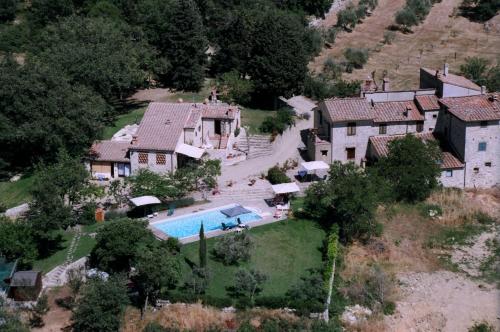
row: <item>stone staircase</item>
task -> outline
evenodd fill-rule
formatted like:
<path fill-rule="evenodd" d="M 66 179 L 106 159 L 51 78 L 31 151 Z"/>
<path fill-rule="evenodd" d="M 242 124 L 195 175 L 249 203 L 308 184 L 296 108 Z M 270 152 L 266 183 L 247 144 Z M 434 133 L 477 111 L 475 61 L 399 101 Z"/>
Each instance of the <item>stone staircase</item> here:
<path fill-rule="evenodd" d="M 224 135 L 221 139 L 218 135 L 217 137 L 210 137 L 210 142 L 216 150 L 217 149 L 226 149 L 229 138 L 225 136 Z"/>
<path fill-rule="evenodd" d="M 249 135 L 251 136 L 240 135 L 238 142 L 238 149 L 247 153 L 247 159 L 252 159 L 271 155 L 273 151 L 273 146 L 271 142 L 269 136 L 261 135 Z"/>

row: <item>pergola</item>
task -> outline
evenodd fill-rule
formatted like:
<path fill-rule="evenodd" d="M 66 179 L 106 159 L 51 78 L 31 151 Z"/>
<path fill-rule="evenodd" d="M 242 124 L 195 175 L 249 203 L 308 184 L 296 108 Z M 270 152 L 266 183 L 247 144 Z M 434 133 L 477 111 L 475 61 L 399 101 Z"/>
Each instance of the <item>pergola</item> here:
<path fill-rule="evenodd" d="M 295 182 L 290 182 L 292 183 L 285 183 L 274 185 L 272 185 L 272 188 L 275 194 L 278 195 L 290 194 L 293 193 L 300 192 L 300 188 L 298 186 Z"/>
<path fill-rule="evenodd" d="M 330 167 L 326 162 L 322 161 L 313 161 L 309 162 L 305 162 L 301 163 L 301 170 L 299 171 L 299 175 L 302 171 L 305 175 L 317 175 L 318 170 L 321 173 L 326 173 L 329 169 Z"/>

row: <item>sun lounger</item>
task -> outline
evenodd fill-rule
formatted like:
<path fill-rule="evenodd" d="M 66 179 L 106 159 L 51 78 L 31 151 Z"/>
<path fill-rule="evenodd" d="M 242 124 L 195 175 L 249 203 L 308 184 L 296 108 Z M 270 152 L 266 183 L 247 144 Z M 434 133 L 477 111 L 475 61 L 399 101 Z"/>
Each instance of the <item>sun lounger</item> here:
<path fill-rule="evenodd" d="M 237 225 L 228 225 L 224 223 L 222 223 L 221 222 L 222 230 L 227 231 L 225 230 L 230 230 L 235 228 L 239 226 Z"/>
<path fill-rule="evenodd" d="M 175 207 L 174 206 L 170 206 L 172 207 L 169 207 L 167 214 L 167 216 L 171 216 L 173 215 L 175 211 Z"/>

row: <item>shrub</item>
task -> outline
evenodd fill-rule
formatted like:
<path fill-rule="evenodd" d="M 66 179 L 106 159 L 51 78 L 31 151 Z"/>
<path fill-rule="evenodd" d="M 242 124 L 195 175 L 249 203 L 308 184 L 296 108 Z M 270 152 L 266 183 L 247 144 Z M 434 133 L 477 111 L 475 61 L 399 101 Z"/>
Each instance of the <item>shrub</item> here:
<path fill-rule="evenodd" d="M 329 43 L 334 44 L 336 40 L 339 30 L 337 27 L 331 27 L 325 31 L 324 34 L 324 39 Z"/>
<path fill-rule="evenodd" d="M 378 6 L 378 0 L 360 0 L 359 5 L 363 5 L 367 7 L 368 9 L 373 10 Z"/>
<path fill-rule="evenodd" d="M 81 212 L 78 219 L 78 223 L 82 225 L 88 225 L 93 224 L 96 222 L 95 217 L 95 212 L 97 208 L 98 207 L 96 203 L 91 202 L 86 204 L 82 207 Z"/>
<path fill-rule="evenodd" d="M 223 101 L 231 103 L 246 104 L 250 101 L 251 97 L 250 96 L 254 89 L 253 84 L 251 81 L 245 78 L 237 71 L 233 70 L 233 71 L 222 74 L 219 78 L 218 83 L 222 91 L 221 97 Z"/>
<path fill-rule="evenodd" d="M 492 224 L 496 222 L 496 219 L 484 212 L 480 211 L 479 211 L 474 214 L 474 217 L 478 223 L 483 224 Z"/>
<path fill-rule="evenodd" d="M 389 301 L 387 302 L 386 302 L 383 308 L 383 311 L 384 315 L 393 315 L 395 311 L 396 307 L 396 306 L 395 302 Z"/>
<path fill-rule="evenodd" d="M 253 244 L 249 234 L 247 232 L 238 233 L 228 234 L 224 236 L 218 241 L 216 243 L 213 249 L 213 255 L 227 265 L 234 264 L 240 261 L 246 261 L 250 259 L 250 251 Z"/>
<path fill-rule="evenodd" d="M 277 166 L 274 166 L 268 170 L 267 176 L 267 180 L 272 184 L 290 183 L 292 181 L 291 180 L 282 169 Z"/>
<path fill-rule="evenodd" d="M 294 285 L 287 291 L 286 296 L 289 301 L 289 305 L 293 308 L 299 311 L 300 314 L 306 315 L 311 312 L 318 312 L 324 310 L 324 303 L 327 293 L 324 287 L 320 287 L 323 283 L 323 279 L 319 271 L 311 271 L 311 274 L 305 277 L 302 277 L 300 281 Z"/>
<path fill-rule="evenodd" d="M 494 326 L 487 322 L 475 322 L 475 324 L 467 330 L 469 331 L 467 332 L 495 332 L 495 330 Z"/>
<path fill-rule="evenodd" d="M 337 26 L 341 27 L 345 29 L 353 29 L 356 25 L 358 21 L 358 18 L 356 14 L 356 8 L 351 4 L 344 9 L 338 12 L 337 17 Z"/>
<path fill-rule="evenodd" d="M 293 120 L 294 112 L 287 108 L 283 108 L 278 110 L 276 117 L 269 116 L 265 118 L 260 127 L 260 130 L 265 133 L 271 133 L 275 134 L 278 133 L 282 134 L 287 128 L 294 124 L 294 118 Z"/>
<path fill-rule="evenodd" d="M 324 63 L 324 69 L 323 71 L 328 78 L 334 80 L 341 79 L 342 77 L 343 66 L 332 58 L 330 56 Z"/>
<path fill-rule="evenodd" d="M 260 307 L 264 307 L 270 309 L 278 309 L 287 307 L 289 304 L 289 300 L 287 297 L 279 296 L 265 296 L 263 297 L 259 297 L 255 299 L 255 305 Z"/>
<path fill-rule="evenodd" d="M 75 304 L 72 296 L 66 296 L 68 297 L 58 298 L 55 301 L 55 302 L 58 306 L 67 310 L 71 310 L 73 309 Z"/>
<path fill-rule="evenodd" d="M 489 62 L 487 59 L 478 57 L 467 57 L 465 60 L 465 64 L 460 65 L 460 70 L 463 75 L 478 84 L 481 85 L 485 83 L 485 75 L 488 69 Z"/>
<path fill-rule="evenodd" d="M 234 131 L 234 136 L 237 137 L 238 137 L 240 133 L 240 129 L 238 126 Z"/>
<path fill-rule="evenodd" d="M 395 19 L 396 23 L 402 26 L 404 30 L 408 30 L 409 28 L 418 24 L 419 22 L 418 18 L 414 10 L 408 7 L 404 7 L 396 13 Z"/>
<path fill-rule="evenodd" d="M 394 31 L 385 31 L 384 34 L 384 38 L 383 40 L 384 44 L 388 44 L 388 45 L 392 44 L 392 43 L 396 37 L 396 35 Z"/>
<path fill-rule="evenodd" d="M 233 300 L 229 298 L 225 297 L 219 297 L 209 296 L 205 295 L 207 296 L 202 297 L 202 300 L 205 305 L 211 306 L 219 308 L 224 308 L 229 307 L 233 304 Z"/>
<path fill-rule="evenodd" d="M 344 51 L 344 55 L 346 59 L 350 65 L 354 66 L 354 68 L 362 68 L 364 64 L 368 61 L 369 53 L 368 55 L 368 50 L 363 48 L 348 48 Z"/>

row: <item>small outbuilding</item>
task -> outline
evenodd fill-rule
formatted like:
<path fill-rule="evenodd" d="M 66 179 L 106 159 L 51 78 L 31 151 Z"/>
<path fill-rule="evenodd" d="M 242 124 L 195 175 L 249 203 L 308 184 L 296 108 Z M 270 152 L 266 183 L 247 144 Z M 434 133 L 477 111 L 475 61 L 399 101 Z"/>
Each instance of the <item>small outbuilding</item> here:
<path fill-rule="evenodd" d="M 35 301 L 40 293 L 42 289 L 42 276 L 40 271 L 16 271 L 12 276 L 9 282 L 9 290 L 8 297 L 13 299 L 16 301 Z"/>

